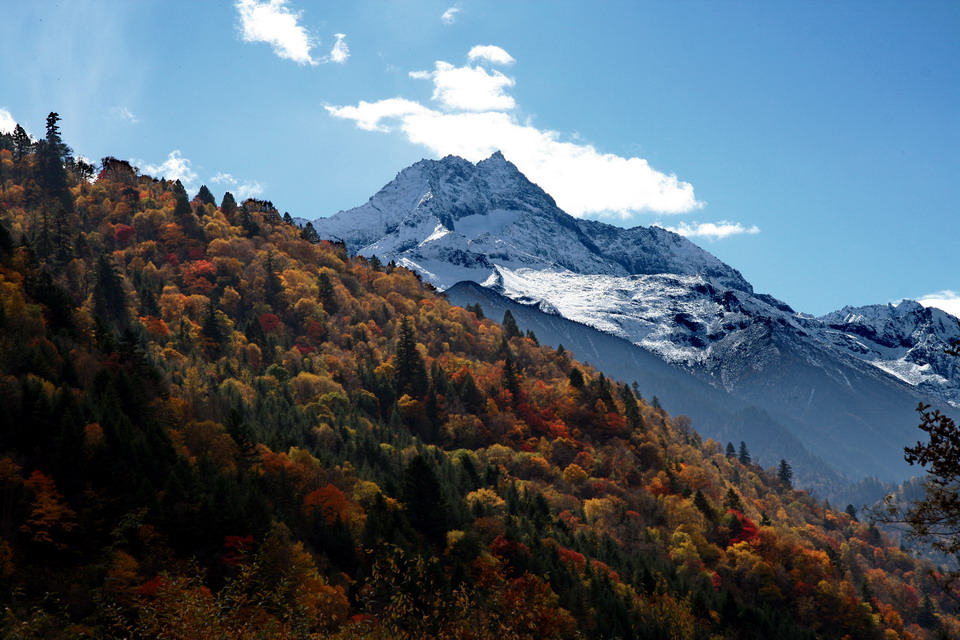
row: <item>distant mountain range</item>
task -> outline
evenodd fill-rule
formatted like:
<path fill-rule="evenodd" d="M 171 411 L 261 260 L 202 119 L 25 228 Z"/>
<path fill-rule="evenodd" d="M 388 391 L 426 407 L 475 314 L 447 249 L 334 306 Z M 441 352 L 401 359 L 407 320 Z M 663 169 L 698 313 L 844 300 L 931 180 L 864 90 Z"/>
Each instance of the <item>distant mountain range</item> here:
<path fill-rule="evenodd" d="M 641 392 L 664 399 L 673 413 L 689 413 L 700 433 L 726 441 L 746 440 L 772 465 L 782 457 L 794 462 L 801 480 L 874 477 L 895 482 L 916 472 L 903 461 L 902 448 L 918 440 L 916 406 L 921 401 L 953 411 L 960 406 L 960 361 L 942 353 L 952 340 L 960 339 L 957 320 L 944 312 L 911 302 L 843 309 L 818 318 L 797 312 L 772 296 L 756 293 L 739 272 L 685 238 L 659 227 L 623 228 L 570 216 L 499 153 L 475 164 L 457 157 L 421 161 L 403 170 L 364 205 L 312 222 L 321 237 L 342 240 L 353 253 L 394 261 L 415 271 L 458 303 L 478 302 L 497 313 L 508 306 L 504 299 L 525 305 L 520 319 L 550 343 L 561 342 L 578 356 L 622 379 L 642 381 Z M 575 320 L 579 329 L 555 329 L 545 315 Z M 590 350 L 601 340 L 589 327 L 623 340 Z"/>

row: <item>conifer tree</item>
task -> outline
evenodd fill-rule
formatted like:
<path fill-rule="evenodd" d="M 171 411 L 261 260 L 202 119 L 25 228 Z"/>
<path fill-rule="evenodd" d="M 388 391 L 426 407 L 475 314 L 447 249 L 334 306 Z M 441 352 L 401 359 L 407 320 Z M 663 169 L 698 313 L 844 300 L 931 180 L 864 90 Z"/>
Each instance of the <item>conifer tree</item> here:
<path fill-rule="evenodd" d="M 788 488 L 792 488 L 793 469 L 784 459 L 781 459 L 778 469 L 778 478 L 783 485 Z"/>
<path fill-rule="evenodd" d="M 402 490 L 402 499 L 404 503 L 408 520 L 427 540 L 436 545 L 441 545 L 445 542 L 447 509 L 439 479 L 431 464 L 426 460 L 422 454 L 418 454 L 409 464 L 404 471 Z"/>
<path fill-rule="evenodd" d="M 504 336 L 508 339 L 515 337 L 519 337 L 522 335 L 518 325 L 511 311 L 507 309 L 504 314 L 502 323 L 504 330 Z"/>
<path fill-rule="evenodd" d="M 418 349 L 413 329 L 407 317 L 403 316 L 400 320 L 399 333 L 396 348 L 395 382 L 398 394 L 406 393 L 416 398 L 423 397 L 427 390 L 428 383 L 426 369 Z"/>
<path fill-rule="evenodd" d="M 726 452 L 725 450 L 726 457 L 731 459 L 737 456 L 735 446 L 729 441 L 726 446 Z"/>
<path fill-rule="evenodd" d="M 744 465 L 749 465 L 751 462 L 751 457 L 749 452 L 747 446 L 743 440 L 740 443 L 738 458 L 739 462 Z"/>
<path fill-rule="evenodd" d="M 741 499 L 737 492 L 731 487 L 729 487 L 724 498 L 724 505 L 726 509 L 737 511 L 742 513 L 745 510 Z"/>
<path fill-rule="evenodd" d="M 215 199 L 213 195 L 210 191 L 205 185 L 201 185 L 196 197 L 203 204 L 215 204 Z"/>

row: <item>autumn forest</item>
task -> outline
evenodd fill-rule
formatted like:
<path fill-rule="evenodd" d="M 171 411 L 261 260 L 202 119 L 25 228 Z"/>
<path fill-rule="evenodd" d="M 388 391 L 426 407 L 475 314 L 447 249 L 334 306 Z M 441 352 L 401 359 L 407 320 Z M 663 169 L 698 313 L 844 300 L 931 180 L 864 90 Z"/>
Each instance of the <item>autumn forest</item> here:
<path fill-rule="evenodd" d="M 203 186 L 192 200 L 181 184 L 143 175 L 127 161 L 104 157 L 96 167 L 76 158 L 60 136 L 57 114 L 48 116 L 46 135 L 35 141 L 20 128 L 0 139 L 0 633 L 4 638 L 403 638 L 924 639 L 960 637 L 956 602 L 939 587 L 933 564 L 914 557 L 855 509 L 835 508 L 792 486 L 789 461 L 763 468 L 750 459 L 749 444 L 702 440 L 689 417 L 667 413 L 631 381 L 609 380 L 567 350 L 546 348 L 511 317 L 486 318 L 482 307 L 457 308 L 406 268 L 358 257 L 296 225 L 270 202 L 215 194 Z"/>

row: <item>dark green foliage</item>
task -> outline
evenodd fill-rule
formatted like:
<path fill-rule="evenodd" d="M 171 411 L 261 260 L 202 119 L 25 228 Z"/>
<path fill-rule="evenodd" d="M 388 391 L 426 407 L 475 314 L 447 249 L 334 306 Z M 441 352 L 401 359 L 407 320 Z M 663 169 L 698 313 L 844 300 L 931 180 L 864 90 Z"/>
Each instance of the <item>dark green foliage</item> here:
<path fill-rule="evenodd" d="M 848 504 L 846 508 L 845 507 L 845 512 L 850 516 L 851 520 L 856 521 L 858 520 L 858 514 L 856 509 L 853 504 Z"/>
<path fill-rule="evenodd" d="M 121 277 L 116 268 L 105 255 L 101 255 L 98 259 L 96 264 L 94 290 L 94 307 L 98 317 L 104 321 L 108 327 L 119 328 L 124 326 L 127 320 L 126 299 Z"/>
<path fill-rule="evenodd" d="M 716 517 L 716 513 L 700 489 L 698 489 L 694 495 L 694 504 L 708 520 L 713 521 Z"/>
<path fill-rule="evenodd" d="M 485 315 L 481 306 L 478 302 L 474 304 L 469 304 L 464 308 L 468 311 L 474 313 L 477 319 L 481 320 L 485 319 Z"/>
<path fill-rule="evenodd" d="M 741 512 L 745 510 L 741 499 L 738 493 L 731 487 L 727 491 L 724 498 L 724 506 L 726 509 Z"/>
<path fill-rule="evenodd" d="M 423 455 L 416 455 L 403 472 L 402 499 L 405 505 L 407 518 L 411 525 L 431 543 L 438 546 L 444 544 L 447 528 L 446 517 L 447 507 L 438 477 L 433 467 Z"/>
<path fill-rule="evenodd" d="M 308 221 L 302 230 L 300 236 L 305 240 L 313 244 L 318 244 L 321 240 L 319 235 L 314 227 L 311 222 Z"/>
<path fill-rule="evenodd" d="M 572 367 L 568 375 L 569 383 L 570 381 L 571 386 L 577 389 L 583 389 L 585 385 L 585 381 L 582 372 L 576 367 Z"/>
<path fill-rule="evenodd" d="M 395 376 L 395 385 L 399 394 L 408 394 L 416 399 L 424 396 L 427 390 L 428 381 L 426 369 L 417 347 L 413 329 L 408 318 L 405 316 L 400 319 L 399 332 L 396 345 Z"/>
<path fill-rule="evenodd" d="M 504 314 L 502 322 L 505 337 L 508 339 L 515 337 L 519 337 L 522 335 L 519 327 L 511 311 L 507 309 Z"/>
<path fill-rule="evenodd" d="M 319 298 L 323 305 L 325 311 L 329 314 L 336 314 L 339 308 L 332 282 L 326 273 L 322 272 L 318 278 L 318 290 Z"/>
<path fill-rule="evenodd" d="M 215 204 L 215 199 L 213 195 L 209 189 L 205 185 L 201 185 L 196 197 L 199 202 L 203 204 Z"/>
<path fill-rule="evenodd" d="M 727 442 L 726 449 L 725 451 L 726 457 L 731 459 L 736 457 L 737 454 L 734 446 L 731 442 Z"/>
<path fill-rule="evenodd" d="M 778 469 L 778 478 L 783 485 L 787 488 L 792 488 L 793 469 L 784 459 L 781 459 Z"/>
<path fill-rule="evenodd" d="M 739 462 L 744 465 L 749 465 L 751 462 L 751 457 L 749 451 L 745 442 L 741 441 L 739 449 L 738 458 Z"/>
<path fill-rule="evenodd" d="M 220 209 L 228 219 L 232 221 L 238 210 L 237 202 L 231 192 L 227 191 L 224 195 L 220 205 Z"/>

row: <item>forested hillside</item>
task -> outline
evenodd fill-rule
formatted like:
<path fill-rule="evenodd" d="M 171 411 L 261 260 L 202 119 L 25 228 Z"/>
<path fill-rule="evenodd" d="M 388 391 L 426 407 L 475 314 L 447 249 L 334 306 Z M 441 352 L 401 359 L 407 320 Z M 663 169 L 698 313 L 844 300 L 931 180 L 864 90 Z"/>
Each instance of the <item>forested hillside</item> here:
<path fill-rule="evenodd" d="M 827 638 L 881 639 L 959 637 L 955 603 L 937 588 L 931 566 L 912 558 L 852 510 L 836 511 L 791 487 L 789 465 L 764 470 L 751 461 L 748 446 L 702 441 L 687 417 L 668 415 L 638 389 L 604 377 L 563 350 L 540 347 L 535 336 L 451 304 L 407 270 L 356 257 L 285 221 L 271 202 L 214 197 L 204 186 L 192 201 L 181 184 L 143 176 L 127 162 L 106 157 L 96 169 L 71 157 L 51 113 L 45 138 L 34 142 L 22 131 L 0 137 L 0 602 L 0 636 L 14 638 Z"/>

